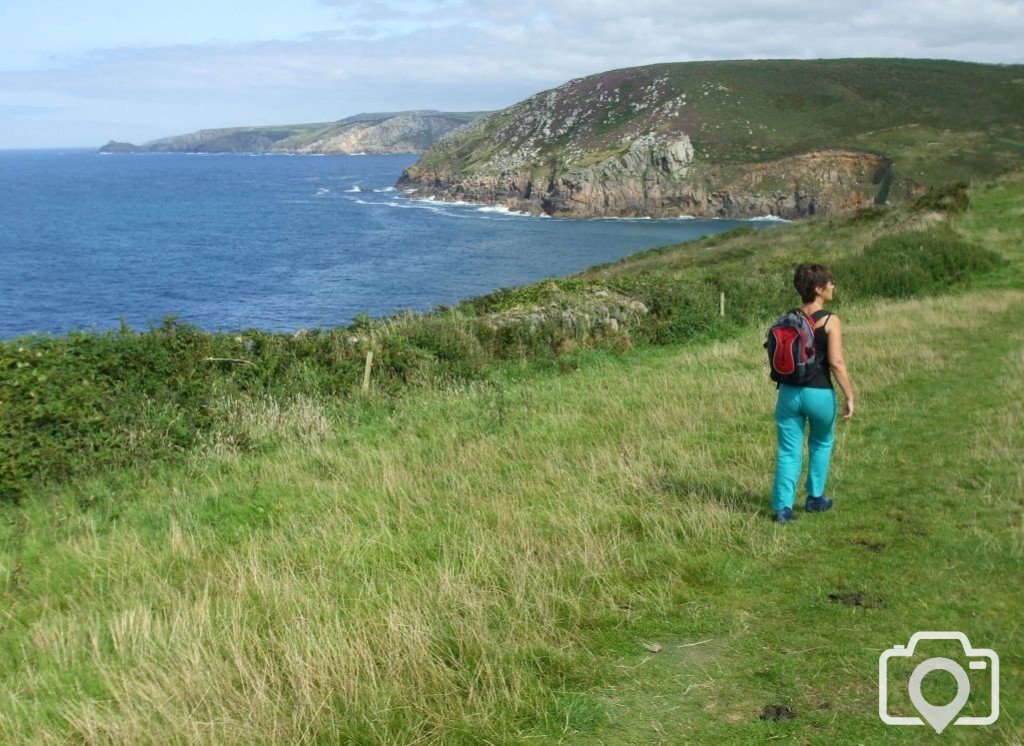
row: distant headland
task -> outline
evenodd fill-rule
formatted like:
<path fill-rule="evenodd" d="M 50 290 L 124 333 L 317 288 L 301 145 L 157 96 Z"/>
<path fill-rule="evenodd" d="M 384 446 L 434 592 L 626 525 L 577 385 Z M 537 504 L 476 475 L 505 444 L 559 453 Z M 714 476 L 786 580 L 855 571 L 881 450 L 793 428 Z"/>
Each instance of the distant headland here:
<path fill-rule="evenodd" d="M 418 153 L 428 148 L 443 136 L 490 112 L 444 112 L 432 110 L 411 111 L 358 114 L 335 122 L 269 126 L 204 129 L 193 133 L 163 138 L 138 145 L 112 140 L 98 150 L 102 153 L 280 153 L 303 154 L 373 154 Z"/>

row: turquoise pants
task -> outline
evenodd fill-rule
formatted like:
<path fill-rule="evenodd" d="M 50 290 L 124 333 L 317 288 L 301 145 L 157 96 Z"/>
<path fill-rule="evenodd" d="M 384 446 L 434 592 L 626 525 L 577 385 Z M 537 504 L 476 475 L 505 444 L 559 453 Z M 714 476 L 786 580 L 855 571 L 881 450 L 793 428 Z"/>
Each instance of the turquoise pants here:
<path fill-rule="evenodd" d="M 810 435 L 808 440 L 809 468 L 805 486 L 809 496 L 823 497 L 834 440 L 833 428 L 836 416 L 836 397 L 834 389 L 801 387 L 781 384 L 778 391 L 775 415 L 778 442 L 775 480 L 772 495 L 772 511 L 793 507 L 797 480 L 803 465 L 803 442 L 806 423 L 810 421 Z"/>

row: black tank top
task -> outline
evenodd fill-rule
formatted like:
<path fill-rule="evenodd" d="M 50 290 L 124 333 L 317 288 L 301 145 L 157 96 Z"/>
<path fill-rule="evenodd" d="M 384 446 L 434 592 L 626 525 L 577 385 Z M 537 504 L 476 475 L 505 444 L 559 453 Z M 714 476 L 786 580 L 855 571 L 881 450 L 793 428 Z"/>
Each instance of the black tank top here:
<path fill-rule="evenodd" d="M 822 365 L 816 376 L 806 386 L 814 388 L 833 388 L 831 377 L 831 372 L 828 357 L 828 352 L 827 333 L 824 328 L 828 324 L 827 320 L 824 326 L 815 329 L 815 347 L 818 354 L 822 360 Z M 824 316 L 832 314 L 829 310 L 823 309 L 812 314 L 812 317 L 816 322 Z"/>

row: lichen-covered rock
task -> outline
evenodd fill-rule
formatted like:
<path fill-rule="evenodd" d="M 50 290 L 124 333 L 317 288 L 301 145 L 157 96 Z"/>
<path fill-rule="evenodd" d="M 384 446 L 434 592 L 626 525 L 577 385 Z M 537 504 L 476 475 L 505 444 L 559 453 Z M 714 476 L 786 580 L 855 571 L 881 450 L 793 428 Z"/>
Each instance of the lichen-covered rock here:
<path fill-rule="evenodd" d="M 534 333 L 547 324 L 571 332 L 573 336 L 580 338 L 598 338 L 623 331 L 649 313 L 649 309 L 643 303 L 618 292 L 601 288 L 593 288 L 583 296 L 558 293 L 558 299 L 543 306 L 522 307 L 488 314 L 480 319 L 480 323 L 491 329 L 503 328 L 509 326 L 522 326 Z"/>

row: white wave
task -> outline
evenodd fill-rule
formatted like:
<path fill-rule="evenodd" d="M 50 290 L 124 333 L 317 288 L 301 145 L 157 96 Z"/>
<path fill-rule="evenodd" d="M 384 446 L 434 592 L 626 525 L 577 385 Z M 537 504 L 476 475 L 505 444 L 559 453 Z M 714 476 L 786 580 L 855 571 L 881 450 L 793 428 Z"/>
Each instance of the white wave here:
<path fill-rule="evenodd" d="M 414 198 L 410 197 L 406 199 L 411 202 L 423 202 L 432 203 L 450 206 L 459 206 L 480 207 L 479 203 L 475 203 L 458 200 L 454 201 L 442 200 L 437 200 L 434 195 L 428 195 L 427 197 L 421 198 Z"/>
<path fill-rule="evenodd" d="M 382 189 L 376 190 L 373 191 L 382 192 L 392 192 L 397 191 L 395 187 L 391 186 Z"/>
<path fill-rule="evenodd" d="M 467 206 L 478 207 L 478 203 L 473 203 L 462 201 L 458 201 L 438 200 L 435 195 L 430 195 L 421 198 L 407 197 L 407 201 L 411 202 L 430 203 L 449 206 Z"/>
<path fill-rule="evenodd" d="M 356 156 L 364 156 L 368 154 L 364 152 L 358 152 L 356 153 L 351 153 L 347 155 Z"/>
<path fill-rule="evenodd" d="M 455 203 L 424 204 L 425 201 L 408 200 L 404 203 L 394 202 L 387 203 L 389 206 L 414 209 L 424 209 L 433 213 L 446 217 L 460 219 L 482 220 L 495 221 L 507 221 L 516 220 L 513 216 L 501 217 L 476 214 L 480 211 L 466 212 L 456 209 L 445 209 L 445 207 Z M 420 204 L 415 204 L 415 202 L 420 202 Z"/>
<path fill-rule="evenodd" d="M 318 197 L 319 196 L 323 195 L 328 194 L 331 192 L 331 188 L 326 188 L 320 187 L 322 188 L 318 188 L 316 193 Z"/>
<path fill-rule="evenodd" d="M 428 203 L 434 205 L 446 205 L 452 207 L 479 207 L 478 203 L 470 202 L 463 202 L 460 200 L 450 202 L 446 200 L 439 200 L 432 194 L 427 194 L 427 196 L 411 196 L 407 198 L 407 202 L 413 202 Z"/>
<path fill-rule="evenodd" d="M 355 185 L 344 191 L 349 192 L 360 192 L 362 191 L 360 187 L 357 185 Z"/>
<path fill-rule="evenodd" d="M 499 205 L 492 206 L 460 201 L 453 202 L 438 200 L 433 195 L 420 199 L 404 197 L 398 200 L 383 201 L 365 200 L 344 195 L 344 199 L 363 205 L 382 206 L 403 209 L 422 209 L 446 217 L 462 219 L 470 219 L 500 221 L 514 220 L 520 217 L 535 217 L 526 213 L 519 213 Z M 351 192 L 371 191 L 357 188 L 352 188 L 344 191 Z M 467 213 L 459 208 L 471 207 L 477 208 Z M 373 190 L 373 192 L 398 191 L 393 189 Z M 549 218 L 548 215 L 535 216 Z"/>
<path fill-rule="evenodd" d="M 513 210 L 506 206 L 502 205 L 488 205 L 476 208 L 478 212 L 493 212 L 511 216 L 530 217 L 530 212 Z"/>
<path fill-rule="evenodd" d="M 781 222 L 788 223 L 792 222 L 792 221 L 776 216 L 769 214 L 769 215 L 750 218 L 749 217 L 748 221 L 753 222 Z"/>
<path fill-rule="evenodd" d="M 696 219 L 695 216 L 683 214 L 681 214 L 674 219 L 681 220 L 692 220 Z"/>
<path fill-rule="evenodd" d="M 432 212 L 440 213 L 444 213 L 441 205 L 419 204 L 415 204 L 410 201 L 399 202 L 395 201 L 390 201 L 386 202 L 376 203 L 394 207 L 409 209 L 425 209 Z"/>

